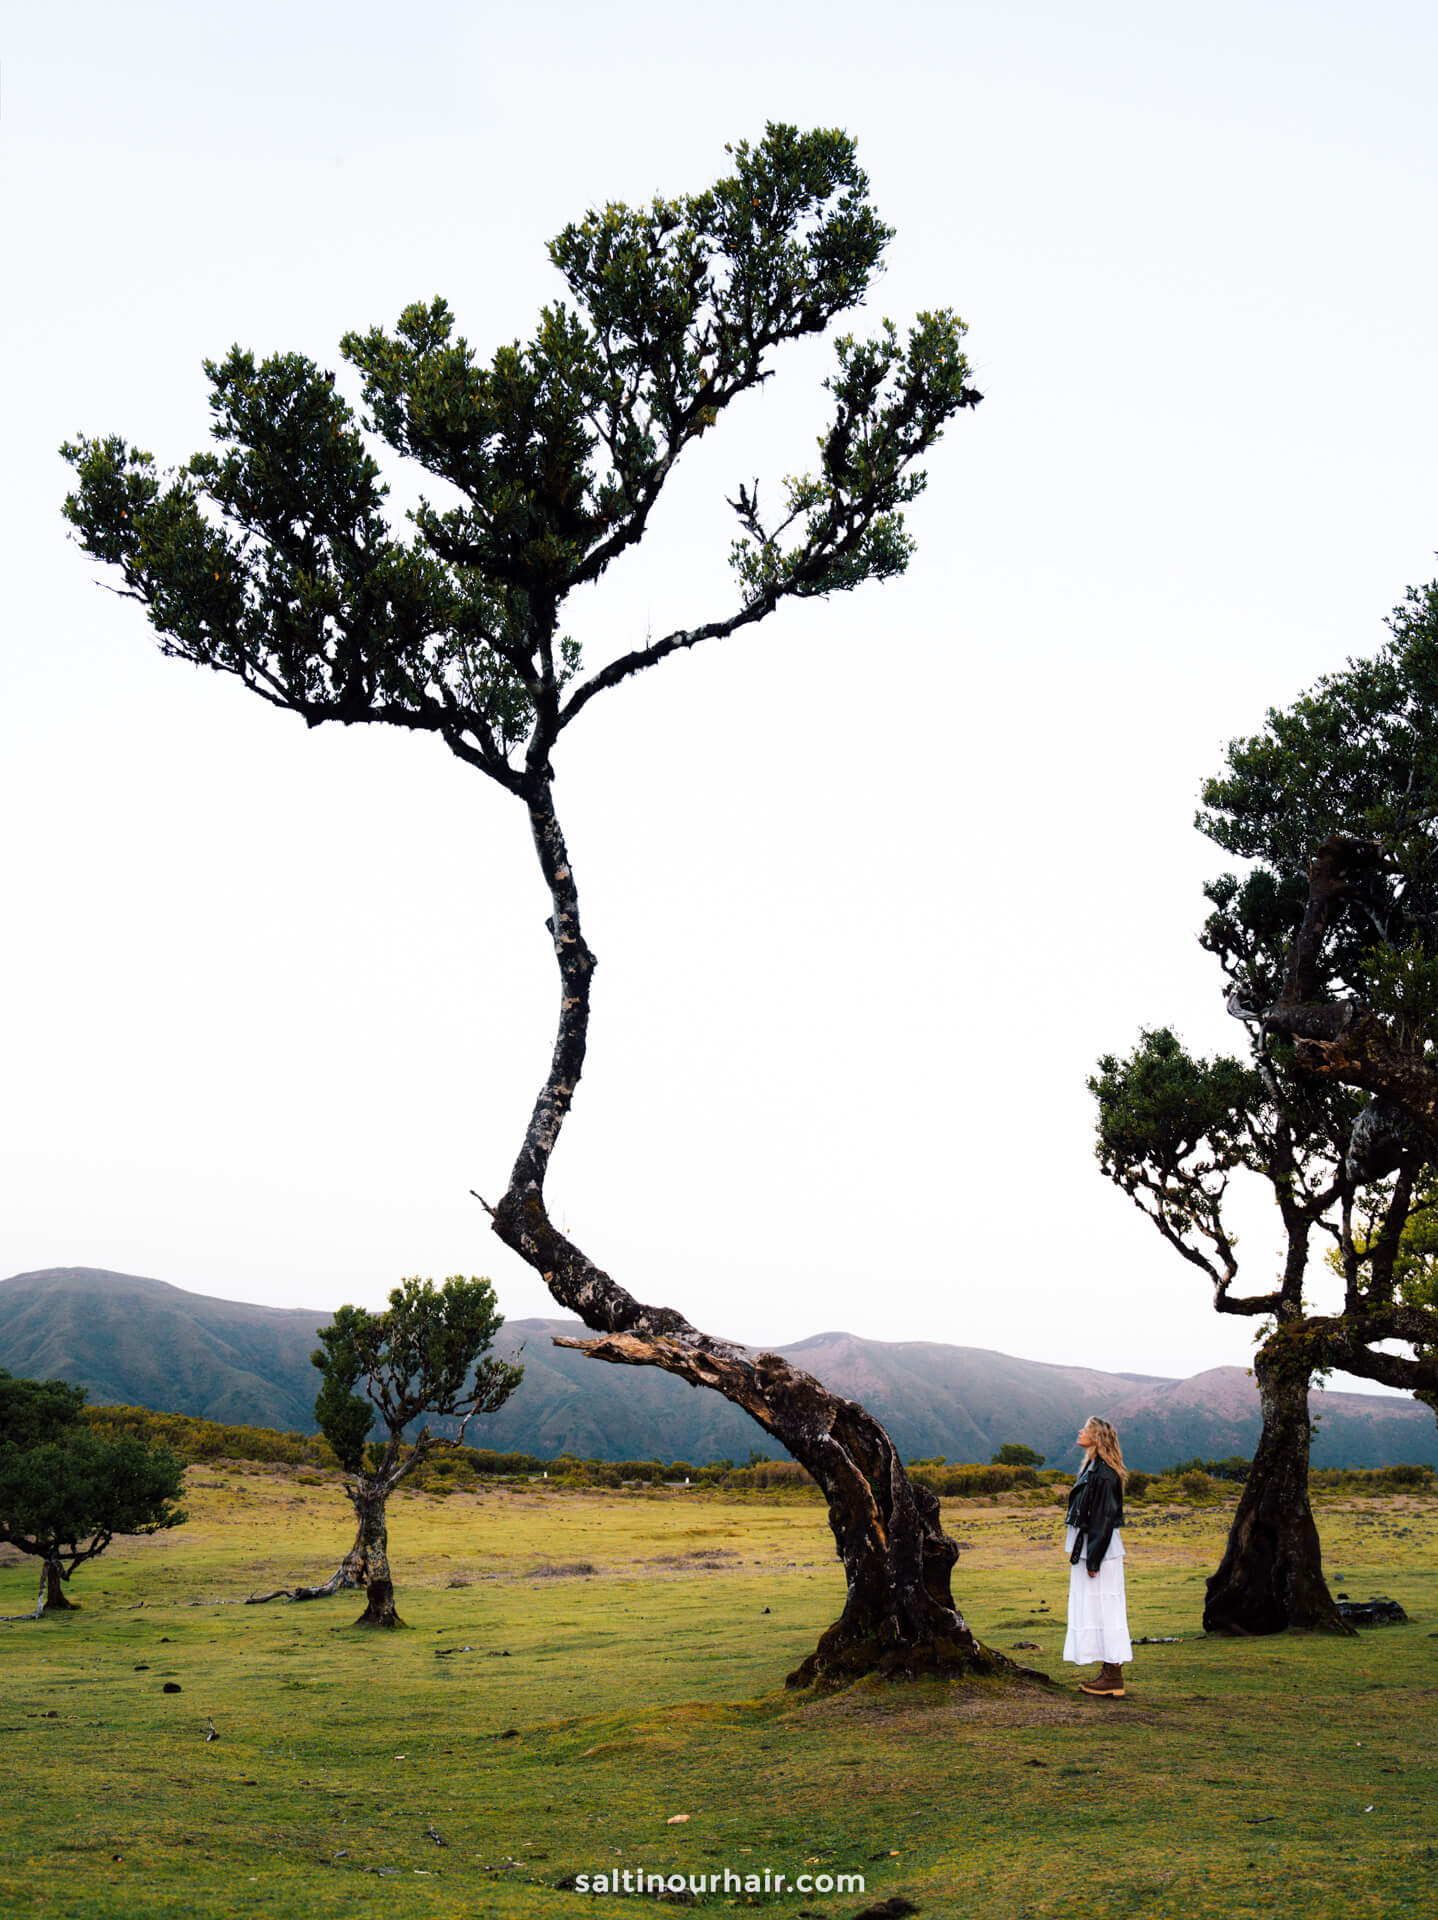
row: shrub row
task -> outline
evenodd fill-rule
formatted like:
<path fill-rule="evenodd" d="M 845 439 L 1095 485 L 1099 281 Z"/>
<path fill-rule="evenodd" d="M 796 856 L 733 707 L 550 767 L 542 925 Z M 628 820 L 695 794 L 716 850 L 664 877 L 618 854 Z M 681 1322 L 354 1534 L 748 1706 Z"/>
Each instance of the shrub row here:
<path fill-rule="evenodd" d="M 125 1406 L 87 1406 L 82 1409 L 83 1420 L 108 1437 L 125 1435 L 167 1444 L 179 1456 L 192 1462 L 224 1457 L 267 1463 L 335 1467 L 335 1455 L 324 1437 L 243 1425 L 228 1425 L 193 1416 Z"/>
<path fill-rule="evenodd" d="M 1438 1481 L 1431 1467 L 1417 1464 L 1399 1464 L 1373 1469 L 1312 1469 L 1308 1480 L 1313 1490 L 1382 1494 L 1403 1491 L 1438 1491 Z M 1157 1475 L 1133 1469 L 1128 1475 L 1126 1493 L 1133 1500 L 1151 1496 L 1158 1500 L 1180 1498 L 1202 1499 L 1215 1496 L 1233 1482 L 1246 1479 L 1246 1469 L 1251 1463 L 1244 1462 L 1245 1474 L 1215 1474 L 1211 1470 L 1216 1463 L 1186 1463 Z"/>
<path fill-rule="evenodd" d="M 1385 1493 L 1399 1491 L 1433 1491 L 1438 1488 L 1438 1481 L 1432 1466 L 1404 1463 L 1372 1469 L 1352 1469 L 1330 1468 L 1312 1470 L 1309 1483 L 1315 1488 L 1351 1492 Z"/>
<path fill-rule="evenodd" d="M 812 1489 L 814 1483 L 804 1468 L 793 1460 L 767 1460 L 755 1453 L 743 1465 L 726 1458 L 700 1466 L 680 1460 L 597 1461 L 565 1453 L 552 1460 L 522 1452 L 463 1447 L 437 1451 L 418 1472 L 417 1484 L 435 1489 L 468 1486 L 487 1479 L 544 1478 L 561 1487 L 609 1487 L 684 1483 L 739 1492 Z M 181 1414 L 118 1406 L 86 1406 L 81 1417 L 100 1433 L 163 1442 L 189 1462 L 229 1458 L 260 1463 L 332 1468 L 338 1463 L 322 1435 L 222 1423 Z M 1061 1470 L 977 1463 L 952 1463 L 940 1457 L 910 1461 L 910 1476 L 942 1497 L 974 1497 L 1049 1486 L 1066 1487 L 1073 1476 Z M 1158 1474 L 1132 1469 L 1126 1486 L 1130 1498 L 1205 1498 L 1246 1479 L 1251 1462 L 1239 1455 L 1223 1459 L 1182 1461 Z M 1425 1465 L 1402 1464 L 1370 1469 L 1314 1468 L 1309 1479 L 1314 1489 L 1364 1493 L 1438 1490 L 1433 1468 Z"/>
<path fill-rule="evenodd" d="M 1034 1467 L 972 1463 L 951 1463 L 938 1459 L 909 1462 L 910 1477 L 936 1494 L 947 1497 L 969 1497 L 1038 1488 L 1043 1482 Z"/>

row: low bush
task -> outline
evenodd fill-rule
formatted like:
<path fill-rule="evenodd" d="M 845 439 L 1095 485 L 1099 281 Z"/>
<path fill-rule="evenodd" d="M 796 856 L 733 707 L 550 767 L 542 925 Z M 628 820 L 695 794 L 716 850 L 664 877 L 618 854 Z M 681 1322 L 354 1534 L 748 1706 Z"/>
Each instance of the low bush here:
<path fill-rule="evenodd" d="M 1246 1456 L 1233 1455 L 1220 1459 L 1202 1459 L 1197 1457 L 1176 1463 L 1163 1470 L 1167 1477 L 1179 1477 L 1188 1472 L 1201 1472 L 1212 1479 L 1242 1483 L 1246 1481 L 1253 1462 Z"/>

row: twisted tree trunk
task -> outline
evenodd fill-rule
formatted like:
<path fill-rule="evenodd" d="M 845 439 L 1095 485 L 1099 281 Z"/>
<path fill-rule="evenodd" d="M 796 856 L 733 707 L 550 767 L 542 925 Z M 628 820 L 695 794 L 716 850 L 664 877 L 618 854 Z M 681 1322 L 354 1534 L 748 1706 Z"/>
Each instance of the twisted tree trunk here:
<path fill-rule="evenodd" d="M 805 1466 L 823 1491 L 848 1590 L 843 1613 L 789 1680 L 790 1685 L 840 1686 L 864 1673 L 971 1675 L 1022 1671 L 978 1641 L 954 1603 L 949 1578 L 959 1549 L 942 1531 L 938 1499 L 910 1481 L 888 1433 L 862 1406 L 829 1393 L 816 1379 L 774 1354 L 750 1351 L 697 1330 L 676 1309 L 640 1304 L 551 1224 L 543 1196 L 548 1164 L 584 1065 L 594 957 L 581 936 L 577 890 L 540 755 L 536 755 L 526 795 L 535 842 L 554 908 L 549 924 L 561 980 L 560 1014 L 552 1061 L 504 1195 L 491 1212 L 495 1233 L 540 1275 L 553 1297 L 601 1338 L 555 1341 L 611 1363 L 658 1366 L 738 1404 Z"/>
<path fill-rule="evenodd" d="M 355 1486 L 350 1490 L 359 1523 L 357 1541 L 346 1561 L 353 1561 L 366 1589 L 366 1609 L 354 1624 L 366 1628 L 397 1629 L 406 1625 L 395 1610 L 393 1586 L 387 1554 L 386 1502 L 391 1488 L 387 1481 L 366 1476 L 356 1476 Z"/>
<path fill-rule="evenodd" d="M 1267 1635 L 1291 1628 L 1348 1634 L 1352 1631 L 1340 1617 L 1323 1576 L 1321 1546 L 1307 1494 L 1311 1431 L 1308 1401 L 1311 1366 L 1282 1324 L 1257 1353 L 1254 1368 L 1263 1416 L 1263 1430 L 1219 1567 L 1207 1583 L 1203 1622 L 1205 1631 L 1239 1635 Z"/>

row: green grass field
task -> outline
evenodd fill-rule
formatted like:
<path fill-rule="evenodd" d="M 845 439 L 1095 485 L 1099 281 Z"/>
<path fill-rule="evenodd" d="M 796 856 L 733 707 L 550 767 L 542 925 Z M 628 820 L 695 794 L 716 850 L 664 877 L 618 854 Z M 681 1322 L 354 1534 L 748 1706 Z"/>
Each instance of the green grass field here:
<path fill-rule="evenodd" d="M 1132 1631 L 1180 1641 L 1138 1649 L 1124 1702 L 1086 1701 L 1060 1661 L 1067 1576 L 1054 1504 L 948 1504 L 947 1527 L 963 1544 L 955 1591 L 980 1636 L 1049 1671 L 1060 1688 L 868 1686 L 820 1701 L 786 1696 L 781 1681 L 838 1611 L 842 1586 L 820 1504 L 662 1492 L 558 1493 L 537 1485 L 394 1501 L 390 1544 L 405 1634 L 354 1633 L 357 1597 L 246 1608 L 247 1592 L 328 1573 L 347 1542 L 346 1509 L 329 1475 L 217 1464 L 190 1470 L 189 1524 L 166 1537 L 120 1543 L 72 1582 L 81 1612 L 2 1627 L 4 1790 L 0 1798 L 0 1911 L 51 1916 L 607 1915 L 645 1910 L 646 1901 L 562 1888 L 577 1874 L 865 1875 L 867 1892 L 703 1892 L 694 1906 L 844 1919 L 900 1894 L 927 1917 L 1430 1915 L 1438 1871 L 1438 1500 L 1421 1496 L 1325 1502 L 1319 1516 L 1335 1587 L 1400 1599 L 1412 1622 L 1345 1640 L 1206 1641 L 1197 1630 L 1204 1578 L 1218 1559 L 1227 1506 L 1132 1511 L 1126 1536 Z M 33 1603 L 33 1563 L 0 1567 L 0 1613 Z"/>

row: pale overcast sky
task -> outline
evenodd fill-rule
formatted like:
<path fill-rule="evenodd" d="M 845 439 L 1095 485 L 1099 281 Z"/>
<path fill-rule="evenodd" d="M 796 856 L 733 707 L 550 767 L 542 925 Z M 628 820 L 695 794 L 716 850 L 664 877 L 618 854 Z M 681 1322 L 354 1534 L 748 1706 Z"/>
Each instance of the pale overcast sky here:
<path fill-rule="evenodd" d="M 1086 1080 L 1096 1056 L 1165 1021 L 1202 1049 L 1242 1046 L 1196 938 L 1202 880 L 1223 863 L 1191 827 L 1198 789 L 1229 738 L 1383 635 L 1382 615 L 1438 563 L 1436 10 L 1429 4 L 972 4 L 488 5 L 76 3 L 10 12 L 4 67 L 6 334 L 3 693 L 4 1078 L 0 1273 L 78 1263 L 152 1275 L 200 1292 L 281 1305 L 375 1304 L 402 1273 L 488 1272 L 511 1318 L 554 1310 L 538 1282 L 494 1240 L 469 1189 L 500 1191 L 550 1048 L 556 988 L 522 810 L 430 741 L 375 727 L 309 732 L 224 679 L 160 658 L 140 609 L 103 591 L 60 519 L 67 435 L 118 431 L 172 463 L 206 441 L 204 355 L 294 348 L 339 367 L 338 336 L 442 292 L 483 351 L 522 332 L 559 288 L 543 243 L 593 203 L 702 188 L 770 118 L 849 129 L 896 240 L 861 326 L 946 304 L 963 314 L 982 403 L 935 450 L 906 579 L 800 609 L 606 696 L 563 741 L 559 789 L 598 969 L 589 1065 L 551 1177 L 556 1216 L 623 1284 L 717 1332 L 765 1344 L 835 1327 L 1162 1374 L 1248 1360 L 1252 1324 L 1214 1316 L 1203 1285 L 1096 1172 Z M 702 447 L 637 552 L 569 620 L 592 658 L 730 610 L 728 492 L 810 462 L 827 349 L 802 349 Z M 1273 1273 L 1268 1211 L 1255 1203 L 1245 1244 L 1256 1289 Z"/>

